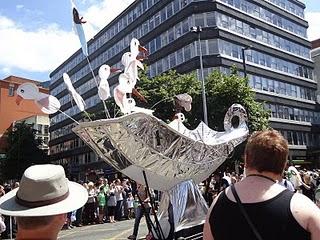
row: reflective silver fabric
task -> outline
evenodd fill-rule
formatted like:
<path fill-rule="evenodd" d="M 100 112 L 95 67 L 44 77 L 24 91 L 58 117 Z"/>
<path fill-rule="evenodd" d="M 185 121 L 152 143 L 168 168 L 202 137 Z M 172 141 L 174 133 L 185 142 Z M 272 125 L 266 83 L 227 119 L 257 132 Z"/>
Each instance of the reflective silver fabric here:
<path fill-rule="evenodd" d="M 158 213 L 158 218 L 164 233 L 168 234 L 169 230 L 169 224 L 168 220 L 169 216 L 168 212 L 169 204 L 170 202 L 172 204 L 174 228 L 175 228 L 175 232 L 204 223 L 205 219 L 208 209 L 206 202 L 201 193 L 198 187 L 192 180 L 188 180 L 178 184 L 168 191 L 166 191 L 163 193 Z"/>
<path fill-rule="evenodd" d="M 169 125 L 153 116 L 142 113 L 134 113 L 119 118 L 80 123 L 81 124 L 72 130 L 91 147 L 99 156 L 118 170 L 134 180 L 143 183 L 142 169 L 146 171 L 150 187 L 159 190 L 168 190 L 175 186 L 177 183 L 192 179 L 195 183 L 199 183 L 205 179 L 224 162 L 228 155 L 233 151 L 234 147 L 244 141 L 248 134 L 248 129 L 245 122 L 246 116 L 244 108 L 237 104 L 231 107 L 226 115 L 224 123 L 227 128 L 225 132 L 217 132 L 202 123 L 199 126 L 196 130 L 190 131 L 180 122 Z M 231 118 L 237 115 L 240 119 L 238 128 L 231 127 Z"/>

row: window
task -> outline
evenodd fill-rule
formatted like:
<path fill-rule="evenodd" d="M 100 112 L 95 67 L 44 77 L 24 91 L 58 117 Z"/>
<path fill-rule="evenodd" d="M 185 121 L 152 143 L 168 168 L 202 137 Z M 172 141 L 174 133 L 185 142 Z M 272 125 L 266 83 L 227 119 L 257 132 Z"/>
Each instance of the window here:
<path fill-rule="evenodd" d="M 10 96 L 14 96 L 14 85 L 9 84 L 11 85 L 9 85 L 8 94 Z"/>

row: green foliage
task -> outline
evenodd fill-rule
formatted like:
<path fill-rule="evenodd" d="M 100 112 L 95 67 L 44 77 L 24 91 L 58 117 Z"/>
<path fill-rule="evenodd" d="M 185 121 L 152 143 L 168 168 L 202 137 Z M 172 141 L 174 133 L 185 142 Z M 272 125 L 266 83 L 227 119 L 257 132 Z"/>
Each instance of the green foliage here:
<path fill-rule="evenodd" d="M 155 111 L 155 116 L 165 121 L 171 120 L 174 114 L 174 110 L 173 99 L 174 96 L 183 93 L 187 93 L 191 95 L 193 99 L 197 99 L 200 95 L 201 91 L 201 87 L 200 83 L 196 78 L 194 74 L 179 74 L 173 70 L 170 71 L 162 74 L 150 79 L 144 74 L 140 74 L 140 81 L 138 82 L 138 86 L 142 95 L 144 95 L 148 102 L 146 103 L 138 103 L 143 106 L 154 109 Z M 187 118 L 190 120 L 195 117 L 190 113 L 186 113 L 186 116 L 190 116 Z"/>
<path fill-rule="evenodd" d="M 269 125 L 268 120 L 270 113 L 263 108 L 262 104 L 255 101 L 255 95 L 247 83 L 247 79 L 239 76 L 236 69 L 233 67 L 231 75 L 226 75 L 217 71 L 210 74 L 205 81 L 206 85 L 206 90 L 208 114 L 209 126 L 213 129 L 220 131 L 224 131 L 223 126 L 223 122 L 225 114 L 230 106 L 234 103 L 238 103 L 244 106 L 248 114 L 248 124 L 251 132 L 258 130 L 268 129 Z M 147 104 L 139 103 L 139 106 L 143 106 L 149 108 L 152 106 L 155 111 L 155 116 L 167 122 L 172 119 L 174 112 L 173 97 L 178 94 L 187 93 L 191 95 L 193 99 L 192 110 L 190 113 L 185 113 L 187 121 L 186 125 L 191 128 L 195 128 L 203 118 L 201 87 L 201 82 L 197 79 L 195 74 L 179 74 L 174 69 L 150 79 L 143 73 L 140 76 L 140 80 L 138 84 L 140 91 L 146 98 L 148 102 Z"/>
<path fill-rule="evenodd" d="M 48 157 L 42 149 L 41 151 L 38 147 L 41 143 L 35 139 L 35 134 L 33 129 L 28 125 L 24 123 L 20 123 L 15 125 L 14 129 L 8 130 L 8 136 L 7 140 L 8 144 L 7 153 L 7 157 L 2 164 L 2 170 L 5 179 L 20 179 L 25 169 L 32 165 L 37 164 L 41 164 L 48 163 Z"/>
<path fill-rule="evenodd" d="M 247 112 L 248 116 L 248 123 L 250 132 L 261 130 L 269 128 L 269 124 L 268 120 L 270 113 L 262 107 L 264 106 L 255 100 L 255 95 L 250 86 L 248 86 L 247 79 L 240 77 L 234 69 L 230 75 L 226 75 L 221 73 L 217 71 L 212 72 L 206 79 L 207 98 L 208 105 L 209 125 L 213 128 L 223 132 L 223 120 L 226 112 L 230 106 L 234 103 L 238 103 L 244 106 Z"/>

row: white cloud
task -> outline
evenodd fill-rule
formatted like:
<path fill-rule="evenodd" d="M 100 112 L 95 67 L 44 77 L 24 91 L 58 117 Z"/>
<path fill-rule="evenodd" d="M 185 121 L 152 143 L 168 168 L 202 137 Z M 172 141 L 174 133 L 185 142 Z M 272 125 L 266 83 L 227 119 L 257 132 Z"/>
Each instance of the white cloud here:
<path fill-rule="evenodd" d="M 72 30 L 68 31 L 64 31 L 57 25 L 53 23 L 45 25 L 38 29 L 30 31 L 25 27 L 18 24 L 12 19 L 0 15 L 0 34 L 1 38 L 0 51 L 0 69 L 12 69 L 16 68 L 30 72 L 51 72 L 77 50 L 80 46 L 79 40 Z M 87 22 L 84 27 L 88 40 L 119 14 L 135 0 L 104 0 L 90 6 L 85 12 L 81 13 Z M 24 6 L 17 5 L 16 8 L 24 8 Z"/>
<path fill-rule="evenodd" d="M 25 7 L 23 6 L 25 5 L 20 4 L 18 5 L 16 5 L 16 9 L 19 10 Z"/>
<path fill-rule="evenodd" d="M 67 32 L 60 29 L 57 25 L 51 24 L 35 31 L 26 31 L 21 27 L 16 24 L 12 20 L 2 16 L 0 19 L 0 34 L 1 38 L 0 51 L 0 66 L 3 68 L 18 68 L 25 71 L 34 72 L 44 72 L 53 70 L 53 67 L 56 66 L 63 61 L 78 48 L 76 36 L 71 31 Z"/>
<path fill-rule="evenodd" d="M 308 39 L 312 41 L 320 38 L 320 12 L 306 12 L 305 14 L 305 18 L 308 22 L 309 23 L 308 34 Z"/>

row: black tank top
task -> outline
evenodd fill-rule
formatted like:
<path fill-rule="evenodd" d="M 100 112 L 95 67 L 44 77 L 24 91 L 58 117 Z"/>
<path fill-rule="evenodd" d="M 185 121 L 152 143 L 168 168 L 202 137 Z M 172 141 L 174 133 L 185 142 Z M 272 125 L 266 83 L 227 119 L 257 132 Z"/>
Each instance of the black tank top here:
<path fill-rule="evenodd" d="M 246 211 L 257 230 L 260 234 L 263 240 L 282 240 L 286 239 L 291 240 L 298 240 L 311 239 L 310 233 L 305 230 L 295 219 L 292 214 L 290 208 L 290 202 L 294 193 L 286 189 L 273 198 L 259 203 L 244 203 L 243 205 Z M 224 190 L 223 191 L 212 210 L 209 220 L 213 234 L 214 240 L 233 240 L 237 239 L 252 240 L 256 240 L 255 236 L 241 212 L 236 202 L 231 201 L 226 195 Z"/>

